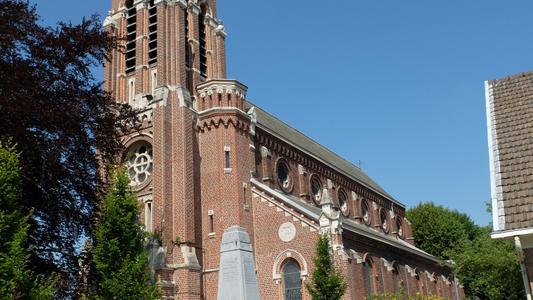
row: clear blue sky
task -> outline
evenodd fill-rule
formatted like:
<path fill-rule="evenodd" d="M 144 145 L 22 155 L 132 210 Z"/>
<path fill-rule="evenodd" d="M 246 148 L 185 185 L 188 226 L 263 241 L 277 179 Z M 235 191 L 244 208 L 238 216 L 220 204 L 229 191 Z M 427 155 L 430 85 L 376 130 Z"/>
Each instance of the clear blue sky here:
<path fill-rule="evenodd" d="M 362 162 L 362 168 L 396 198 L 410 207 L 422 201 L 431 201 L 470 214 L 479 225 L 489 224 L 490 218 L 483 203 L 490 199 L 489 171 L 483 81 L 533 69 L 533 30 L 532 21 L 533 2 L 525 0 L 507 1 L 473 1 L 455 0 L 441 1 L 413 0 L 409 1 L 383 0 L 349 1 L 219 0 L 219 16 L 225 23 L 229 36 L 227 42 L 229 76 L 237 79 L 249 86 L 248 98 L 280 118 L 352 162 Z M 45 24 L 53 24 L 59 20 L 79 21 L 83 15 L 105 14 L 110 7 L 110 0 L 34 0 Z"/>

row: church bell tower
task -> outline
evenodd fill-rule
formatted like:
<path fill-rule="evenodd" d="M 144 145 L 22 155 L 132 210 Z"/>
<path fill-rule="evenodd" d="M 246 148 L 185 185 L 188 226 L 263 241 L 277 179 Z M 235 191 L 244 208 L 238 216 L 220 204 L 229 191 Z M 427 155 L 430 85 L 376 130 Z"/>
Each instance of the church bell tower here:
<path fill-rule="evenodd" d="M 113 51 L 111 61 L 105 66 L 105 88 L 112 93 L 118 101 L 129 103 L 136 108 L 142 108 L 157 96 L 158 92 L 177 92 L 183 105 L 192 105 L 191 97 L 196 96 L 196 87 L 203 82 L 215 79 L 226 79 L 225 42 L 226 35 L 223 24 L 216 16 L 216 0 L 112 0 L 112 8 L 103 25 L 110 34 L 123 38 L 121 48 Z"/>
<path fill-rule="evenodd" d="M 212 137 L 201 134 L 200 124 L 221 108 L 244 116 L 246 87 L 238 82 L 226 79 L 225 41 L 226 33 L 222 22 L 217 18 L 216 0 L 112 0 L 111 10 L 104 22 L 104 28 L 111 35 L 120 38 L 120 46 L 110 53 L 104 69 L 104 88 L 113 95 L 117 102 L 126 103 L 139 111 L 138 115 L 142 122 L 142 130 L 123 137 L 125 147 L 124 162 L 132 179 L 131 186 L 136 193 L 143 208 L 142 216 L 146 229 L 160 238 L 160 244 L 155 246 L 152 252 L 152 264 L 166 299 L 206 299 L 206 281 L 216 282 L 216 278 L 205 279 L 206 256 L 217 257 L 221 233 L 217 237 L 213 232 L 219 229 L 218 223 L 213 220 L 216 197 L 224 196 L 225 191 L 239 193 L 239 188 L 220 190 L 221 181 L 205 176 L 212 176 L 214 165 L 230 155 L 224 149 L 236 148 L 236 137 L 225 138 L 219 143 L 213 143 Z M 238 213 L 233 213 L 237 217 L 220 226 L 220 230 L 240 223 Z M 202 181 L 210 181 L 209 190 L 205 190 Z M 234 168 L 234 173 L 224 176 L 234 176 L 238 168 Z M 213 243 L 205 246 L 206 240 Z M 217 214 L 223 209 L 216 209 Z"/>

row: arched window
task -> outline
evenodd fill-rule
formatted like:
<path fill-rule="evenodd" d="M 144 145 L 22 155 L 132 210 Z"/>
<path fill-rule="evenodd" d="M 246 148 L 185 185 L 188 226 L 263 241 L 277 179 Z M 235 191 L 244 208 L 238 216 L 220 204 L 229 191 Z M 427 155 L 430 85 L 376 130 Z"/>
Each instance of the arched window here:
<path fill-rule="evenodd" d="M 278 183 L 279 185 L 282 190 L 288 193 L 291 192 L 292 188 L 292 180 L 290 172 L 290 169 L 286 161 L 282 159 L 281 159 L 277 161 L 276 172 Z"/>
<path fill-rule="evenodd" d="M 283 274 L 283 295 L 285 300 L 302 300 L 301 277 L 301 270 L 299 265 L 294 259 L 289 259 L 283 266 L 282 270 Z"/>
<path fill-rule="evenodd" d="M 397 236 L 401 238 L 402 239 L 404 238 L 403 227 L 402 217 L 398 216 L 396 218 L 396 232 Z"/>
<path fill-rule="evenodd" d="M 317 175 L 313 175 L 311 178 L 311 182 L 310 183 L 311 187 L 311 191 L 314 203 L 317 205 L 320 205 L 322 193 L 322 184 L 318 176 Z"/>
<path fill-rule="evenodd" d="M 388 233 L 389 229 L 388 215 L 386 210 L 382 208 L 380 211 L 379 216 L 380 214 L 380 226 L 383 231 L 383 232 Z"/>
<path fill-rule="evenodd" d="M 126 17 L 126 50 L 125 54 L 126 74 L 135 70 L 136 60 L 136 30 L 137 12 L 136 8 L 133 4 L 133 0 L 126 1 L 126 8 L 127 12 Z"/>
<path fill-rule="evenodd" d="M 369 298 L 372 298 L 376 291 L 375 272 L 372 261 L 370 259 L 366 259 L 363 263 L 363 275 L 366 291 Z"/>
<path fill-rule="evenodd" d="M 339 207 L 339 208 L 341 212 L 344 216 L 349 216 L 350 212 L 348 204 L 347 196 L 346 192 L 342 189 L 340 189 L 338 193 Z"/>
<path fill-rule="evenodd" d="M 361 215 L 363 223 L 369 226 L 371 223 L 371 219 L 369 207 L 368 203 L 364 198 L 361 202 Z"/>

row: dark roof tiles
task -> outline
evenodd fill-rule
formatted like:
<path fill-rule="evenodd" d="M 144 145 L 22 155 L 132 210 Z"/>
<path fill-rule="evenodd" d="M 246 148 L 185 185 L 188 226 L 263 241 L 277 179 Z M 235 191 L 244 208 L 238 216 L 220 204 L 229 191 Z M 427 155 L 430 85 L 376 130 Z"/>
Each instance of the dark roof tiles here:
<path fill-rule="evenodd" d="M 497 80 L 487 81 L 487 90 L 489 134 L 489 141 L 492 147 L 493 165 L 493 189 L 501 191 L 493 194 L 493 201 L 497 202 L 496 207 L 502 207 L 495 212 L 499 218 L 494 230 L 509 230 L 533 227 L 533 81 L 533 71 Z"/>

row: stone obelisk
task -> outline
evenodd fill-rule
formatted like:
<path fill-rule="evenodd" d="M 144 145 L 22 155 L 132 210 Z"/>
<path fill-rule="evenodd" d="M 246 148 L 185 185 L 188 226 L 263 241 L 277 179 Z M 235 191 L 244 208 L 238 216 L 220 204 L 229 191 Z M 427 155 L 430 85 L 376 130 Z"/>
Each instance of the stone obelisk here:
<path fill-rule="evenodd" d="M 225 230 L 222 238 L 218 290 L 217 300 L 259 300 L 260 298 L 253 257 L 252 247 L 249 236 L 244 228 L 237 226 L 233 226 Z"/>

